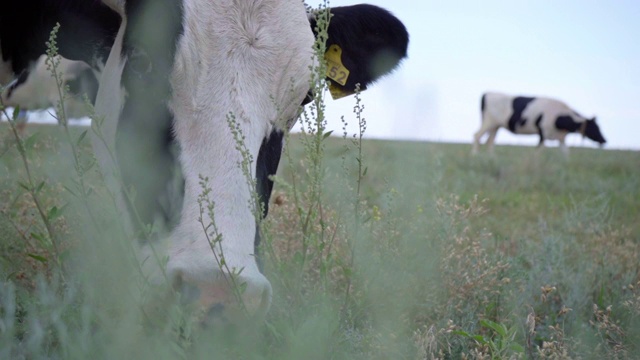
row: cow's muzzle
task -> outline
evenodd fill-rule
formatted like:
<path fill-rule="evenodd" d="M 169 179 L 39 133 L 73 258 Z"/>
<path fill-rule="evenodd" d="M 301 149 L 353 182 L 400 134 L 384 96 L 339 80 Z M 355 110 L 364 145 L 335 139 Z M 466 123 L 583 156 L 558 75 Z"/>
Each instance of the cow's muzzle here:
<path fill-rule="evenodd" d="M 205 280 L 197 279 L 184 274 L 174 274 L 173 287 L 186 305 L 194 307 L 196 318 L 205 325 L 215 322 L 224 322 L 237 323 L 249 320 L 260 320 L 264 318 L 271 304 L 272 290 L 270 282 L 260 273 L 250 276 L 222 274 L 221 272 Z"/>

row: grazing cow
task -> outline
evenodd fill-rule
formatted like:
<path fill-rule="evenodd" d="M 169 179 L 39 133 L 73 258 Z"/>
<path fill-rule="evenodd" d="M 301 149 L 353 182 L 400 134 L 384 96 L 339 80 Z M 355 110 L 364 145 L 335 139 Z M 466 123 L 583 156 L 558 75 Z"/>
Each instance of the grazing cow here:
<path fill-rule="evenodd" d="M 21 74 L 19 78 L 6 88 L 0 95 L 2 104 L 7 107 L 18 107 L 22 110 L 41 110 L 56 107 L 59 102 L 60 97 L 55 79 L 47 68 L 45 61 L 47 57 L 43 55 L 38 60 L 33 70 Z M 61 58 L 58 71 L 63 73 L 63 84 L 68 87 L 69 91 L 68 95 L 64 102 L 64 111 L 67 119 L 86 117 L 89 113 L 84 101 L 84 94 L 91 103 L 95 103 L 98 87 L 98 81 L 92 69 L 85 63 Z"/>
<path fill-rule="evenodd" d="M 273 184 L 269 178 L 277 169 L 283 144 L 283 134 L 298 116 L 301 105 L 309 100 L 315 24 L 321 13 L 308 15 L 301 0 L 104 0 L 100 1 L 68 0 L 57 2 L 42 0 L 9 1 L 0 13 L 0 44 L 3 67 L 11 66 L 12 73 L 20 73 L 44 51 L 44 41 L 55 23 L 59 21 L 58 47 L 62 56 L 83 61 L 102 70 L 96 105 L 97 114 L 104 117 L 102 132 L 105 139 L 116 142 L 117 164 L 112 163 L 101 142 L 94 140 L 94 149 L 110 188 L 119 191 L 117 183 L 108 177 L 118 165 L 126 186 L 137 189 L 134 201 L 120 195 L 120 205 L 127 214 L 134 210 L 144 224 L 161 223 L 167 227 L 166 245 L 169 258 L 165 272 L 176 288 L 197 294 L 195 301 L 207 313 L 237 307 L 222 271 L 216 263 L 206 234 L 198 220 L 201 215 L 198 199 L 203 192 L 200 179 L 207 178 L 209 190 L 207 195 L 215 205 L 215 222 L 222 239 L 220 245 L 228 268 L 240 271 L 238 281 L 245 284 L 242 299 L 250 314 L 264 314 L 270 305 L 272 287 L 260 270 L 256 260 L 259 238 L 257 221 L 248 205 L 252 192 L 239 165 L 243 159 L 235 144 L 229 125 L 229 119 L 242 133 L 246 150 L 255 162 L 251 172 L 265 215 Z M 334 94 L 350 94 L 357 82 L 364 88 L 376 79 L 390 72 L 407 55 L 408 35 L 403 24 L 386 10 L 370 5 L 331 8 L 333 16 L 328 29 L 329 69 L 327 76 Z M 27 35 L 15 28 L 28 29 Z"/>
<path fill-rule="evenodd" d="M 492 152 L 496 134 L 499 128 L 503 127 L 516 134 L 538 134 L 540 138 L 538 147 L 543 147 L 545 139 L 559 140 L 563 154 L 568 155 L 568 149 L 565 143 L 565 137 L 570 133 L 577 132 L 598 143 L 602 146 L 606 141 L 601 133 L 595 118 L 589 119 L 580 115 L 564 103 L 554 99 L 542 97 L 533 97 L 511 96 L 498 93 L 484 93 L 481 102 L 482 121 L 481 128 L 474 134 L 473 154 L 477 153 L 480 140 L 485 133 L 490 133 L 486 144 Z"/>

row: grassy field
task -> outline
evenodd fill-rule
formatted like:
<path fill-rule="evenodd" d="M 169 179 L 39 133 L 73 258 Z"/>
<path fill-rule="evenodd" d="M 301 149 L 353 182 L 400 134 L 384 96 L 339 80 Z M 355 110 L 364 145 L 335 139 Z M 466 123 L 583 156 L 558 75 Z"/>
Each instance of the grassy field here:
<path fill-rule="evenodd" d="M 495 155 L 470 156 L 470 145 L 362 140 L 308 135 L 291 135 L 279 171 L 268 219 L 263 224 L 266 273 L 274 288 L 273 305 L 264 325 L 204 329 L 191 322 L 180 305 L 169 306 L 159 318 L 149 319 L 141 305 L 154 291 L 135 267 L 131 242 L 120 237 L 111 205 L 82 129 L 72 129 L 69 140 L 59 127 L 29 126 L 23 141 L 31 175 L 27 175 L 13 135 L 4 123 L 0 127 L 0 357 L 4 358 L 295 359 L 385 359 L 640 358 L 640 152 L 573 148 L 567 160 L 555 147 L 537 151 L 529 147 L 497 146 Z M 80 157 L 74 164 L 69 143 L 79 144 Z"/>

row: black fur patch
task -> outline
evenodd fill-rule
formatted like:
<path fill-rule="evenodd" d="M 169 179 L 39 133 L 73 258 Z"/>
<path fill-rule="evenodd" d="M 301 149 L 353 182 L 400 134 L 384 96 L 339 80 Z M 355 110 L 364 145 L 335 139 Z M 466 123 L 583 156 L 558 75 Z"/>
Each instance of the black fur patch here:
<path fill-rule="evenodd" d="M 118 125 L 116 139 L 116 150 L 119 164 L 126 186 L 135 188 L 135 198 L 130 207 L 136 210 L 143 223 L 150 224 L 160 215 L 171 228 L 178 221 L 184 189 L 184 185 L 177 157 L 178 151 L 172 128 L 173 117 L 167 107 L 167 103 L 171 95 L 169 77 L 172 71 L 177 42 L 182 32 L 182 2 L 167 0 L 130 0 L 126 2 L 127 26 L 124 37 L 122 56 L 127 59 L 123 72 L 121 83 L 126 91 L 125 103 Z M 175 192 L 179 192 L 179 199 L 176 198 Z"/>
<path fill-rule="evenodd" d="M 273 130 L 269 137 L 264 139 L 258 154 L 256 165 L 256 190 L 263 205 L 264 209 L 262 216 L 266 217 L 268 213 L 268 203 L 273 187 L 273 181 L 268 178 L 276 173 L 282 153 L 284 138 L 284 133 L 280 130 Z"/>
<path fill-rule="evenodd" d="M 538 131 L 539 137 L 539 146 L 543 144 L 544 142 L 544 138 L 541 126 L 542 118 L 543 120 L 543 114 L 539 115 L 535 122 L 535 125 Z"/>
<path fill-rule="evenodd" d="M 273 182 L 269 177 L 276 174 L 282 152 L 284 139 L 284 133 L 280 130 L 273 130 L 269 137 L 264 139 L 260 148 L 256 164 L 256 190 L 263 209 L 262 217 L 266 217 L 269 209 L 269 201 L 273 187 Z M 260 238 L 258 228 L 256 228 L 256 236 L 254 242 L 255 254 L 258 255 L 258 249 L 260 242 Z"/>
<path fill-rule="evenodd" d="M 485 111 L 486 105 L 486 94 L 483 94 L 481 98 L 481 112 L 483 113 Z"/>
<path fill-rule="evenodd" d="M 585 136 L 590 139 L 601 144 L 602 144 L 606 143 L 606 139 L 604 138 L 596 121 L 594 117 L 593 119 L 587 120 L 586 121 Z"/>
<path fill-rule="evenodd" d="M 560 130 L 563 130 L 569 132 L 575 132 L 579 130 L 582 124 L 583 123 L 576 122 L 573 118 L 573 117 L 566 115 L 562 115 L 564 116 L 558 116 L 555 121 L 555 127 Z"/>
<path fill-rule="evenodd" d="M 310 89 L 307 93 L 301 104 L 301 106 L 304 106 L 312 102 L 314 98 L 314 92 Z"/>
<path fill-rule="evenodd" d="M 520 127 L 526 124 L 526 120 L 522 116 L 523 112 L 530 102 L 536 99 L 532 97 L 516 97 L 513 99 L 512 106 L 513 112 L 511 116 L 508 121 L 508 128 L 511 132 L 516 133 L 516 128 L 520 126 Z"/>
<path fill-rule="evenodd" d="M 51 31 L 57 22 L 61 24 L 57 39 L 60 55 L 71 60 L 82 60 L 95 68 L 95 59 L 106 61 L 120 25 L 120 16 L 100 1 L 92 0 L 12 0 L 3 2 L 0 14 L 0 43 L 3 61 L 11 61 L 13 73 L 17 74 L 26 69 L 42 55 L 46 52 L 46 42 Z"/>
<path fill-rule="evenodd" d="M 572 116 L 565 115 L 557 117 L 555 123 L 555 127 L 560 130 L 563 130 L 569 132 L 575 132 L 584 131 L 583 135 L 592 140 L 601 144 L 607 143 L 605 139 L 600 131 L 599 127 L 594 119 L 587 119 L 582 122 L 576 122 Z"/>
<path fill-rule="evenodd" d="M 360 89 L 363 90 L 378 78 L 392 71 L 407 54 L 409 36 L 405 27 L 402 22 L 386 10 L 372 5 L 362 4 L 352 6 L 338 7 L 330 9 L 332 16 L 329 24 L 328 33 L 327 48 L 336 43 L 342 50 L 342 63 L 351 72 L 344 87 L 347 92 L 355 90 L 356 84 L 360 82 Z M 316 20 L 311 19 L 311 28 L 317 36 Z"/>

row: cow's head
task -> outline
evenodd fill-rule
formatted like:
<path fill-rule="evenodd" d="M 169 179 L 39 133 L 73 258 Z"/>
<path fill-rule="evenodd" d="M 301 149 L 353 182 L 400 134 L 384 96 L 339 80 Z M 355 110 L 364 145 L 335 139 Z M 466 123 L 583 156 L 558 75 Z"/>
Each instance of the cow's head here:
<path fill-rule="evenodd" d="M 596 117 L 586 120 L 583 135 L 592 140 L 600 144 L 602 147 L 606 142 L 605 138 L 604 138 L 596 121 Z"/>
<path fill-rule="evenodd" d="M 174 288 L 187 295 L 206 315 L 239 308 L 233 286 L 240 285 L 241 299 L 249 314 L 264 314 L 271 303 L 271 286 L 256 262 L 257 223 L 264 214 L 251 210 L 252 193 L 256 189 L 262 202 L 268 201 L 272 184 L 268 177 L 277 167 L 282 147 L 282 132 L 298 116 L 300 107 L 310 89 L 314 35 L 303 2 L 278 0 L 260 2 L 141 0 L 109 3 L 124 19 L 104 70 L 97 102 L 97 111 L 107 116 L 105 124 L 117 123 L 117 144 L 118 160 L 127 186 L 135 187 L 135 197 L 128 201 L 129 210 L 144 223 L 159 223 L 168 229 L 166 275 Z M 348 7 L 348 16 L 337 16 L 330 22 L 329 41 L 345 54 L 342 65 L 349 73 L 341 91 L 349 93 L 357 82 L 364 88 L 377 78 L 391 71 L 406 54 L 408 36 L 403 24 L 383 9 L 367 6 L 364 11 Z M 231 129 L 241 132 L 243 151 L 239 151 Z M 252 159 L 248 179 L 240 164 Z M 209 205 L 213 205 L 213 216 L 209 216 Z M 340 14 L 340 7 L 331 11 Z M 235 273 L 232 282 L 229 272 Z"/>

